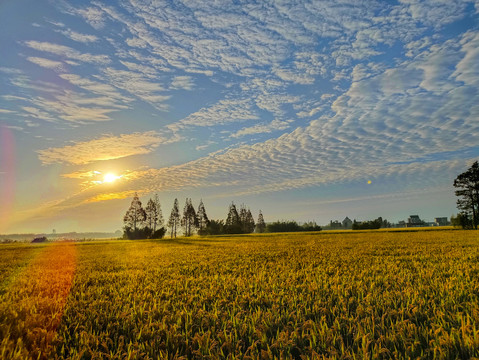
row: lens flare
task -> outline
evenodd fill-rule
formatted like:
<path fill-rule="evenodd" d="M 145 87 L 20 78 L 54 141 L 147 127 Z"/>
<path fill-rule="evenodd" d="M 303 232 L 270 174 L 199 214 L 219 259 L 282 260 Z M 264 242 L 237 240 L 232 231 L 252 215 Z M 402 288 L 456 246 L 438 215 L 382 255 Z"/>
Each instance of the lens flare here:
<path fill-rule="evenodd" d="M 7 127 L 3 125 L 0 125 L 0 194 L 1 198 L 0 205 L 0 224 L 2 224 L 6 227 L 13 210 L 14 197 L 15 193 L 15 140 L 12 131 Z M 0 231 L 2 231 L 1 226 L 0 227 Z"/>

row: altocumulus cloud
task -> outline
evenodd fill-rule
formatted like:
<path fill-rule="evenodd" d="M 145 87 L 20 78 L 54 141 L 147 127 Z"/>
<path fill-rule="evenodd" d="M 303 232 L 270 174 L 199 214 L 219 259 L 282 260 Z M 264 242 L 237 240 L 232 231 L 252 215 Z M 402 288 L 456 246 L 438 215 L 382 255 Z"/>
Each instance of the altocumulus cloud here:
<path fill-rule="evenodd" d="M 62 163 L 67 163 L 77 165 L 81 165 L 91 163 L 97 161 L 111 160 L 130 156 L 150 153 L 158 146 L 165 143 L 175 141 L 174 139 L 168 139 L 154 131 L 140 133 L 124 134 L 117 136 L 108 135 L 88 141 L 76 142 L 72 145 L 68 145 L 63 147 L 49 148 L 37 151 L 40 160 L 43 164 Z"/>
<path fill-rule="evenodd" d="M 334 114 L 313 120 L 309 125 L 265 142 L 252 145 L 245 145 L 172 168 L 152 169 L 140 175 L 137 181 L 129 184 L 150 191 L 160 189 L 176 189 L 179 183 L 184 187 L 228 186 L 236 182 L 243 185 L 244 193 L 269 191 L 354 180 L 373 174 L 399 179 L 405 176 L 404 183 L 412 184 L 411 177 L 418 184 L 432 182 L 431 173 L 444 180 L 444 173 L 452 174 L 458 171 L 465 161 L 444 160 L 439 162 L 431 160 L 445 152 L 460 152 L 477 145 L 479 136 L 478 109 L 479 96 L 474 87 L 479 78 L 479 74 L 473 66 L 469 68 L 467 82 L 463 80 L 465 64 L 477 58 L 475 43 L 478 35 L 471 32 L 453 41 L 447 41 L 423 52 L 412 60 L 404 62 L 395 67 L 382 70 L 376 69 L 367 76 L 358 77 L 346 92 L 337 98 L 331 107 Z M 248 131 L 255 132 L 269 130 L 257 128 Z"/>

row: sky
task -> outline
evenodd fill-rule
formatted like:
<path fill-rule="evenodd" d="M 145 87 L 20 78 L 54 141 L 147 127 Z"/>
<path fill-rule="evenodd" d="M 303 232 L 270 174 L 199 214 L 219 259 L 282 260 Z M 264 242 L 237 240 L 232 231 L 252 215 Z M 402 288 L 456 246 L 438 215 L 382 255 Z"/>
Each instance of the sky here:
<path fill-rule="evenodd" d="M 196 207 L 202 198 L 210 218 L 225 219 L 230 202 L 248 205 L 256 219 L 260 209 L 266 222 L 278 220 L 316 221 L 319 225 L 346 218 L 366 220 L 381 216 L 394 223 L 415 214 L 428 221 L 456 213 L 453 179 L 479 158 L 479 0 L 415 0 L 221 1 L 186 0 L 168 1 L 51 1 L 1 0 L 0 13 L 0 233 L 91 231 L 114 231 L 122 228 L 124 215 L 136 191 L 144 203 L 157 192 L 167 219 L 176 197 L 182 206 L 188 196 Z"/>

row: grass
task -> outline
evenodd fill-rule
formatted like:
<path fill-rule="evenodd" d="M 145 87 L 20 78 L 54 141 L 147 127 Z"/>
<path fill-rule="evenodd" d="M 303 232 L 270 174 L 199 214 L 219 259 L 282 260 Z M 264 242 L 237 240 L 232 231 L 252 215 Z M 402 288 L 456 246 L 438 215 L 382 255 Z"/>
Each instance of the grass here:
<path fill-rule="evenodd" d="M 167 239 L 156 241 L 104 241 L 39 245 L 5 245 L 0 248 L 0 346 L 0 358 L 125 359 L 275 359 L 327 358 L 348 359 L 402 359 L 411 358 L 466 359 L 479 356 L 479 246 L 477 232 L 445 230 L 441 231 L 389 232 L 376 231 L 340 233 L 331 232 Z"/>

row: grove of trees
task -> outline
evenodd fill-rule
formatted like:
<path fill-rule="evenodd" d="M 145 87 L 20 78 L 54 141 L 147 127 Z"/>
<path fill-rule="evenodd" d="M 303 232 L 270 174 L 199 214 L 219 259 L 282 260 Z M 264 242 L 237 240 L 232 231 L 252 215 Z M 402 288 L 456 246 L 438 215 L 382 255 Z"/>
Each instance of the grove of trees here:
<path fill-rule="evenodd" d="M 243 203 L 240 207 L 240 211 L 238 212 L 235 204 L 232 202 L 229 207 L 226 221 L 224 225 L 224 233 L 229 234 L 241 234 L 252 233 L 255 229 L 255 223 L 250 209 L 246 209 L 246 207 Z"/>
<path fill-rule="evenodd" d="M 143 209 L 142 204 L 136 192 L 129 208 L 124 217 L 124 238 L 131 239 L 162 238 L 166 232 L 166 230 L 163 226 L 163 220 L 160 202 L 157 195 L 152 199 L 149 200 L 145 209 Z"/>
<path fill-rule="evenodd" d="M 323 229 L 318 225 L 314 222 L 308 222 L 300 225 L 295 221 L 277 221 L 266 225 L 267 232 L 290 232 L 313 231 L 320 231 Z"/>
<path fill-rule="evenodd" d="M 378 229 L 382 227 L 383 223 L 383 221 L 381 217 L 378 218 L 374 220 L 358 222 L 354 219 L 352 226 L 352 230 L 356 230 L 373 229 Z"/>
<path fill-rule="evenodd" d="M 207 214 L 203 201 L 201 199 L 197 210 L 195 210 L 191 198 L 186 198 L 182 213 L 180 213 L 178 199 L 174 200 L 173 206 L 165 228 L 163 225 L 163 217 L 160 202 L 157 194 L 151 199 L 149 199 L 144 209 L 136 192 L 131 203 L 131 204 L 124 217 L 124 232 L 123 237 L 128 239 L 155 238 L 162 238 L 166 233 L 168 227 L 171 238 L 177 238 L 179 231 L 183 230 L 183 236 L 192 236 L 195 232 L 199 235 L 242 234 L 251 233 L 255 231 L 262 233 L 266 230 L 266 226 L 261 210 L 259 213 L 257 225 L 249 208 L 242 204 L 238 212 L 236 205 L 232 202 L 229 207 L 226 220 L 210 220 Z"/>

